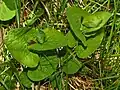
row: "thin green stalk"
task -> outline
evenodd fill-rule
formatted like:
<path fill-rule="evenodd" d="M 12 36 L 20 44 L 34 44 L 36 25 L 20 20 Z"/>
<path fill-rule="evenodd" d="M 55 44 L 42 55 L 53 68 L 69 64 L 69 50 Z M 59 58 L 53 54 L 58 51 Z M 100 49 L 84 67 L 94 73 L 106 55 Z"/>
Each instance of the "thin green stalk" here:
<path fill-rule="evenodd" d="M 3 72 L 0 73 L 0 75 L 2 75 L 7 71 L 11 68 L 10 67 L 6 67 Z"/>
<path fill-rule="evenodd" d="M 24 86 L 22 84 L 18 75 L 18 72 L 13 62 L 11 62 L 11 64 L 12 70 L 15 72 L 13 72 L 16 79 L 17 79 L 21 86 L 22 90 L 24 90 Z"/>
<path fill-rule="evenodd" d="M 62 82 L 61 84 L 62 80 L 62 76 L 63 78 L 62 73 L 62 68 L 60 68 L 61 66 L 61 62 L 62 62 L 60 58 L 59 63 L 59 71 L 61 72 L 60 75 L 60 79 L 58 84 L 57 82 L 58 86 L 57 84 L 58 88 L 58 90 L 62 90 Z"/>
<path fill-rule="evenodd" d="M 60 9 L 61 11 L 59 13 L 63 12 L 65 9 L 66 3 L 67 5 L 68 0 L 61 0 L 61 5 Z"/>
<path fill-rule="evenodd" d="M 64 77 L 63 79 L 64 75 L 64 72 L 62 68 L 61 69 L 61 89 L 64 90 L 63 88 L 64 86 Z"/>
<path fill-rule="evenodd" d="M 95 6 L 96 8 L 96 4 L 95 4 L 89 8 L 88 12 L 90 13 L 91 11 L 91 9 L 92 11 Z"/>
<path fill-rule="evenodd" d="M 95 3 L 101 6 L 97 8 L 93 13 L 97 12 L 101 7 L 107 8 L 104 6 L 107 2 L 106 0 L 103 4 L 101 4 L 94 2 Z"/>
<path fill-rule="evenodd" d="M 71 53 L 70 54 L 68 58 L 64 60 L 63 65 L 66 61 L 67 63 L 71 57 L 75 55 L 73 54 L 77 53 L 75 51 Z"/>
<path fill-rule="evenodd" d="M 14 0 L 15 4 L 16 12 L 16 17 L 18 29 L 20 26 L 20 17 L 21 5 L 21 0 Z"/>
<path fill-rule="evenodd" d="M 92 2 L 90 2 L 90 3 L 86 5 L 83 9 L 84 10 L 90 6 Z"/>
<path fill-rule="evenodd" d="M 101 66 L 101 62 L 99 60 L 99 65 L 100 73 L 100 77 L 102 77 L 102 73 Z M 103 87 L 102 80 L 100 80 L 102 90 L 103 90 Z"/>
<path fill-rule="evenodd" d="M 95 79 L 91 81 L 98 81 L 101 80 L 99 81 L 109 79 L 118 78 L 120 76 L 118 75 L 115 76 L 107 77 Z"/>
<path fill-rule="evenodd" d="M 33 12 L 34 12 L 39 2 L 38 0 L 35 2 L 35 4 L 33 8 Z"/>
<path fill-rule="evenodd" d="M 6 90 L 10 90 L 9 89 L 2 79 L 0 81 L 3 86 Z"/>
<path fill-rule="evenodd" d="M 40 0 L 41 3 L 46 11 L 46 12 L 50 21 L 51 17 L 50 13 L 48 9 L 44 3 L 44 2 Z"/>
<path fill-rule="evenodd" d="M 119 78 L 112 83 L 112 84 L 105 88 L 105 90 L 107 90 L 111 89 L 111 87 L 117 83 L 118 83 Z M 117 90 L 118 90 L 118 89 L 117 88 Z"/>
<path fill-rule="evenodd" d="M 68 78 L 68 74 L 66 74 L 66 78 L 65 85 L 65 90 L 68 90 L 69 79 Z"/>
<path fill-rule="evenodd" d="M 115 7 L 114 12 L 114 16 L 112 26 L 109 38 L 108 37 L 107 48 L 107 54 L 109 52 L 110 44 L 111 44 L 111 40 L 113 35 L 113 31 L 115 26 L 116 18 L 117 9 L 116 0 L 114 0 L 114 9 Z"/>
<path fill-rule="evenodd" d="M 24 0 L 21 1 L 23 5 L 22 9 L 22 13 L 21 18 L 24 19 L 24 15 L 25 5 Z"/>
<path fill-rule="evenodd" d="M 110 0 L 108 0 L 107 7 L 109 10 L 110 6 Z"/>

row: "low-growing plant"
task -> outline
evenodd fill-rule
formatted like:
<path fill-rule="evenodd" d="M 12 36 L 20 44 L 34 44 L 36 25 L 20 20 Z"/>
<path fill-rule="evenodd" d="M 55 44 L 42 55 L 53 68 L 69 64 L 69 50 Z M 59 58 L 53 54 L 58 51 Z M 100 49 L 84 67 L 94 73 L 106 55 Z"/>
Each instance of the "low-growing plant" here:
<path fill-rule="evenodd" d="M 92 70 L 91 76 L 96 82 L 94 83 L 95 87 L 100 87 L 101 89 L 105 88 L 105 90 L 109 89 L 113 86 L 119 86 L 119 82 L 117 85 L 114 81 L 117 80 L 119 81 L 118 75 L 111 77 L 110 73 L 111 74 L 115 75 L 116 71 L 114 69 L 108 69 L 106 62 L 112 65 L 109 59 L 110 54 L 113 54 L 113 50 L 111 48 L 111 44 L 113 29 L 114 29 L 115 19 L 116 12 L 114 10 L 114 15 L 108 11 L 102 10 L 99 11 L 98 9 L 94 10 L 95 6 L 100 5 L 100 7 L 105 7 L 104 5 L 107 1 L 99 1 L 104 3 L 102 5 L 92 0 L 89 1 L 85 0 L 81 3 L 79 0 L 71 1 L 66 0 L 62 0 L 59 2 L 55 2 L 56 7 L 52 3 L 54 0 L 50 2 L 43 0 L 37 0 L 35 3 L 32 0 L 28 3 L 34 3 L 34 5 L 29 7 L 29 8 L 33 7 L 32 11 L 28 11 L 28 13 L 24 12 L 26 5 L 19 3 L 22 1 L 16 0 L 11 1 L 9 0 L 2 0 L 0 3 L 0 29 L 2 26 L 7 27 L 3 23 L 13 19 L 17 21 L 16 26 L 7 28 L 9 31 L 5 32 L 4 45 L 4 62 L 1 62 L 0 71 L 0 81 L 1 85 L 0 90 L 14 90 L 18 81 L 21 89 L 26 90 L 30 90 L 34 88 L 34 86 L 38 86 L 38 90 L 40 89 L 41 83 L 46 82 L 50 88 L 61 90 L 70 90 L 69 83 L 69 77 L 77 74 L 81 73 L 86 76 L 90 76 L 87 74 Z M 94 62 L 94 54 L 99 47 L 102 56 L 97 58 L 104 58 L 100 60 L 96 58 Z M 53 12 L 52 9 L 48 9 L 47 6 L 52 7 L 52 5 L 55 7 Z M 24 18 L 20 16 L 24 14 L 28 17 L 23 20 L 20 20 Z M 62 26 L 58 26 L 60 21 L 64 27 L 65 31 L 63 30 Z M 112 27 L 111 32 L 105 30 Z M 108 79 L 107 81 L 107 75 L 109 79 L 110 78 L 114 78 L 116 80 Z M 110 4 L 109 0 L 108 1 L 108 9 Z M 119 46 L 117 41 L 115 41 L 118 47 Z M 24 10 L 21 13 L 21 7 Z M 110 36 L 108 38 L 107 36 L 110 32 Z M 84 6 L 79 7 L 82 3 Z M 116 37 L 119 32 L 115 33 Z M 114 16 L 114 20 L 110 17 Z M 109 40 L 105 42 L 106 38 Z M 115 47 L 116 52 L 118 48 Z M 104 62 L 103 59 L 107 59 Z M 109 70 L 114 70 L 110 72 Z M 103 86 L 104 82 L 106 84 Z M 119 26 L 119 23 L 116 25 Z M 97 54 L 100 51 L 98 50 Z M 108 50 L 112 50 L 111 52 Z"/>
<path fill-rule="evenodd" d="M 36 18 L 36 19 L 32 18 L 33 20 L 27 24 L 29 26 L 24 27 L 11 29 L 7 34 L 6 38 L 5 39 L 5 44 L 7 48 L 13 57 L 13 59 L 17 60 L 23 67 L 23 71 L 20 75 L 20 80 L 23 85 L 28 88 L 30 88 L 32 84 L 36 81 L 38 81 L 43 80 L 47 78 L 51 78 L 52 75 L 58 72 L 58 73 L 62 73 L 63 72 L 67 74 L 73 74 L 77 72 L 81 67 L 82 69 L 83 64 L 80 60 L 80 58 L 86 58 L 92 54 L 100 45 L 104 36 L 104 26 L 108 20 L 111 16 L 112 15 L 108 12 L 103 11 L 94 13 L 95 14 L 91 14 L 84 10 L 78 7 L 69 7 L 71 8 L 67 8 L 66 13 L 68 22 L 69 22 L 71 28 L 66 35 L 59 31 L 49 27 L 48 28 L 30 27 L 37 19 L 37 17 L 38 16 L 32 16 Z M 4 16 L 1 20 L 5 20 Z M 61 52 L 63 53 L 65 54 L 61 54 Z"/>

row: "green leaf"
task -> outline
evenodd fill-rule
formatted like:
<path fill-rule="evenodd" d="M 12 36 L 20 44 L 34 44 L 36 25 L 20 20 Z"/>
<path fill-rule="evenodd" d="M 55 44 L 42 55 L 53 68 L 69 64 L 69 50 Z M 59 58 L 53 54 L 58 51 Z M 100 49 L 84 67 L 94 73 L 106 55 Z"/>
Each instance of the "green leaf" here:
<path fill-rule="evenodd" d="M 15 4 L 14 6 L 14 0 L 2 0 L 0 3 L 0 19 L 1 21 L 5 21 L 11 19 L 15 16 L 15 6 L 14 8 Z"/>
<path fill-rule="evenodd" d="M 82 33 L 80 29 L 81 28 L 81 24 L 82 18 L 89 15 L 90 14 L 80 8 L 76 7 L 71 7 L 69 8 L 68 8 L 66 12 L 68 21 L 72 30 L 77 37 L 77 38 L 81 40 L 84 45 L 86 45 L 86 39 L 84 35 Z"/>
<path fill-rule="evenodd" d="M 75 50 L 78 57 L 80 58 L 84 58 L 89 56 L 89 53 L 85 53 L 85 54 L 84 57 L 82 53 L 85 52 L 86 48 L 85 50 L 82 45 L 78 45 Z"/>
<path fill-rule="evenodd" d="M 65 65 L 63 67 L 63 71 L 67 74 L 73 74 L 77 72 L 82 66 L 82 63 L 81 62 L 76 59 L 78 58 L 73 58 L 71 59 L 65 63 Z"/>
<path fill-rule="evenodd" d="M 77 42 L 71 32 L 69 31 L 66 36 L 67 41 L 68 45 L 70 48 L 74 47 L 77 43 Z"/>
<path fill-rule="evenodd" d="M 33 29 L 29 28 L 25 27 L 27 28 L 22 28 L 10 30 L 10 32 L 8 32 L 8 34 L 6 38 L 5 43 L 8 49 L 14 58 L 22 64 L 27 66 L 30 67 L 35 67 L 37 66 L 39 61 L 39 57 L 38 55 L 33 53 L 28 50 L 28 40 L 33 39 L 36 34 L 37 32 L 38 34 L 38 30 L 37 29 Z"/>
<path fill-rule="evenodd" d="M 41 30 L 39 30 L 39 32 L 36 38 L 38 42 L 42 44 L 43 43 L 45 42 L 45 37 L 46 37 L 44 32 Z"/>
<path fill-rule="evenodd" d="M 21 0 L 11 0 L 15 2 L 16 15 L 16 18 L 18 27 L 20 27 L 20 19 L 21 7 Z"/>
<path fill-rule="evenodd" d="M 111 16 L 112 15 L 108 12 L 97 12 L 93 14 L 88 16 L 84 17 L 82 24 L 84 25 L 81 30 L 85 31 L 83 32 L 86 33 L 92 32 L 98 30 L 105 25 L 105 24 Z"/>
<path fill-rule="evenodd" d="M 6 89 L 2 86 L 0 86 L 0 90 L 4 90 Z"/>
<path fill-rule="evenodd" d="M 85 17 L 84 18 L 82 23 L 85 27 L 89 28 L 93 28 L 98 26 L 102 21 L 103 20 L 99 17 L 95 15 L 97 14 L 95 14 Z"/>
<path fill-rule="evenodd" d="M 49 57 L 45 56 L 43 58 L 42 56 L 39 64 L 39 66 L 35 69 L 33 69 L 29 70 L 27 74 L 30 79 L 34 81 L 37 81 L 42 80 L 46 78 L 52 74 L 54 72 L 55 72 L 57 66 L 59 62 L 59 58 L 56 57 L 58 56 L 47 56 Z"/>
<path fill-rule="evenodd" d="M 22 72 L 20 75 L 20 81 L 25 87 L 30 88 L 31 88 L 32 84 L 32 83 L 27 76 L 27 73 L 26 72 Z"/>
<path fill-rule="evenodd" d="M 104 35 L 104 31 L 102 30 L 100 30 L 97 34 L 97 35 L 88 39 L 86 43 L 87 45 L 88 46 L 84 49 L 80 44 L 76 49 L 76 52 L 78 57 L 81 58 L 85 58 L 92 54 L 100 45 L 102 41 Z"/>
<path fill-rule="evenodd" d="M 57 86 L 58 90 L 62 90 L 63 89 L 62 86 L 62 82 L 60 73 L 56 73 L 52 75 L 49 77 L 49 79 L 51 83 L 52 88 L 56 88 Z"/>
<path fill-rule="evenodd" d="M 33 44 L 29 46 L 29 49 L 40 51 L 50 50 L 65 46 L 67 45 L 67 41 L 64 35 L 60 32 L 54 29 L 53 29 L 48 28 L 44 30 L 45 36 L 46 36 L 45 41 L 45 42 L 41 44 L 37 43 Z"/>

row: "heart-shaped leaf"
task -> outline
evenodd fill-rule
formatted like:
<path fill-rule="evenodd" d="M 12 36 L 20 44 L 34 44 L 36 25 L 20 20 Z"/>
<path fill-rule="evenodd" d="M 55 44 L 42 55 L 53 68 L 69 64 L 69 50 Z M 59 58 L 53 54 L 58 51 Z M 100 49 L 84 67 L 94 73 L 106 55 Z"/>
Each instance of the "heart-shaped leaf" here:
<path fill-rule="evenodd" d="M 27 28 L 21 28 L 17 29 L 17 28 L 12 30 L 11 29 L 9 33 L 8 31 L 8 34 L 6 38 L 5 43 L 8 49 L 14 58 L 22 64 L 27 66 L 30 67 L 35 67 L 37 66 L 39 61 L 39 57 L 38 55 L 33 53 L 28 50 L 28 40 L 32 39 L 33 38 L 38 34 L 35 34 L 39 32 L 38 31 L 37 29 L 33 29 L 29 28 L 25 27 Z"/>
<path fill-rule="evenodd" d="M 66 62 L 64 66 L 63 67 L 63 71 L 67 74 L 73 74 L 77 72 L 82 66 L 82 63 L 81 62 L 76 59 L 78 58 L 73 57 L 75 58 L 73 58 Z"/>
<path fill-rule="evenodd" d="M 33 44 L 29 46 L 29 49 L 40 51 L 50 50 L 59 48 L 60 47 L 66 46 L 67 45 L 67 41 L 64 35 L 60 32 L 54 29 L 53 29 L 48 28 L 44 30 L 45 36 L 46 36 L 45 41 L 45 42 L 41 44 L 37 43 Z"/>
<path fill-rule="evenodd" d="M 86 44 L 86 39 L 84 35 L 83 36 L 81 29 L 80 31 L 82 18 L 89 15 L 90 14 L 80 8 L 76 7 L 71 7 L 69 8 L 68 8 L 66 12 L 68 21 L 72 30 L 78 39 L 80 39 L 85 46 Z"/>
<path fill-rule="evenodd" d="M 82 23 L 83 25 L 84 26 L 80 29 L 84 31 L 84 33 L 87 33 L 92 32 L 98 30 L 105 25 L 105 24 L 111 16 L 112 15 L 108 12 L 97 12 L 88 16 L 85 16 Z"/>
<path fill-rule="evenodd" d="M 43 58 L 42 56 L 39 64 L 39 66 L 35 69 L 33 69 L 29 70 L 27 74 L 28 76 L 31 80 L 36 81 L 42 80 L 46 78 L 52 74 L 56 69 L 57 66 L 59 62 L 59 58 L 58 58 L 55 56 L 47 56 L 49 57 L 45 56 Z"/>
<path fill-rule="evenodd" d="M 92 54 L 100 45 L 102 41 L 104 34 L 104 30 L 100 30 L 97 34 L 97 35 L 88 39 L 86 43 L 87 45 L 88 46 L 84 49 L 81 45 L 77 46 L 76 51 L 78 57 L 81 58 L 85 58 Z"/>
<path fill-rule="evenodd" d="M 11 19 L 15 16 L 15 9 L 14 5 L 15 7 L 14 0 L 2 0 L 0 3 L 0 19 L 1 21 L 5 21 Z"/>

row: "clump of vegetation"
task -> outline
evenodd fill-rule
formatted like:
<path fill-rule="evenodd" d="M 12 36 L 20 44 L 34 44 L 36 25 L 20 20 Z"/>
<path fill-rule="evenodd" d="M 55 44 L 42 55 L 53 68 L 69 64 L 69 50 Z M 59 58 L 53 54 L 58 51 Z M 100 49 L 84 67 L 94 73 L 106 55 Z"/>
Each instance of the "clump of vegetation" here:
<path fill-rule="evenodd" d="M 119 82 L 119 75 L 120 71 L 119 64 L 120 55 L 119 50 L 119 24 L 119 4 L 120 4 L 119 0 L 113 0 L 115 1 L 107 0 L 54 0 L 25 0 L 0 0 L 0 27 L 1 31 L 0 33 L 1 51 L 0 74 L 0 90 L 13 90 L 17 89 L 24 90 L 45 90 L 49 89 L 54 90 L 73 90 L 77 89 L 84 90 L 119 90 L 120 85 Z"/>

